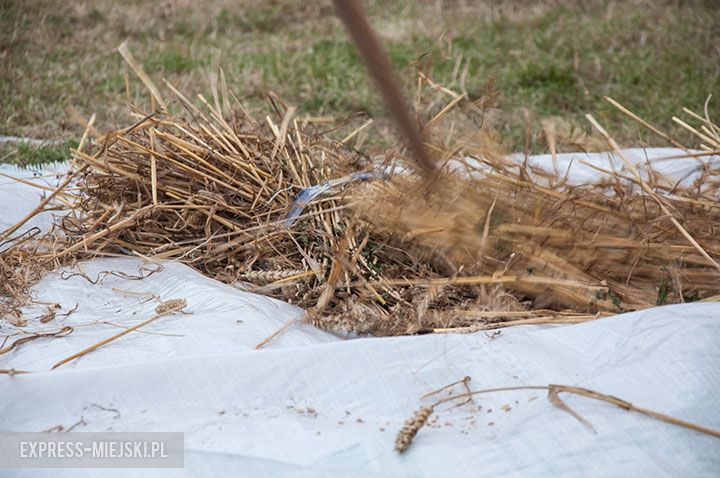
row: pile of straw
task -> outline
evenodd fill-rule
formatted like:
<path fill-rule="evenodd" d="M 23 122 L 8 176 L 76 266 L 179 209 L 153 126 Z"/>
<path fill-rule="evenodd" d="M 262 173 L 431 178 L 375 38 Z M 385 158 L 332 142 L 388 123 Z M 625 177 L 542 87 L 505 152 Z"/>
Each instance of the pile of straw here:
<path fill-rule="evenodd" d="M 318 200 L 318 207 L 308 211 L 297 220 L 301 227 L 289 228 L 283 226 L 288 209 L 298 191 L 349 170 L 356 159 L 341 149 L 340 144 L 304 133 L 288 109 L 279 125 L 269 118 L 261 125 L 247 115 L 235 116 L 230 124 L 211 106 L 206 114 L 196 109 L 179 94 L 178 98 L 190 109 L 190 119 L 162 112 L 138 116 L 137 123 L 114 137 L 114 144 L 93 155 L 77 151 L 74 157 L 78 168 L 89 166 L 78 179 L 83 193 L 72 214 L 62 219 L 62 229 L 73 239 L 74 248 L 91 248 L 97 253 L 106 251 L 130 253 L 160 259 L 180 260 L 214 277 L 230 283 L 242 280 L 253 283 L 264 283 L 308 277 L 328 266 L 335 238 L 343 229 L 338 215 L 342 207 L 334 197 Z"/>
<path fill-rule="evenodd" d="M 641 172 L 628 163 L 627 176 L 608 172 L 607 181 L 575 187 L 504 157 L 486 131 L 442 137 L 442 122 L 462 113 L 463 96 L 442 89 L 452 97 L 448 106 L 429 121 L 425 132 L 438 163 L 438 173 L 430 179 L 408 173 L 386 176 L 391 164 L 371 160 L 320 134 L 294 116 L 295 110 L 275 100 L 272 114 L 259 121 L 252 118 L 225 88 L 213 89 L 214 105 L 202 98 L 198 107 L 167 83 L 173 98 L 171 109 L 154 86 L 152 112 L 134 110 L 131 126 L 108 135 L 96 135 L 92 147 L 75 150 L 73 174 L 79 191 L 70 197 L 71 212 L 60 218 L 41 252 L 16 239 L 0 261 L 0 272 L 5 283 L 18 275 L 23 259 L 31 256 L 49 268 L 79 259 L 110 255 L 135 255 L 152 261 L 177 259 L 216 279 L 298 304 L 308 310 L 306 320 L 322 328 L 380 335 L 483 330 L 512 324 L 573 323 L 660 304 L 717 299 L 720 293 L 718 169 L 705 165 L 696 184 L 684 188 L 654 172 Z M 705 156 L 720 150 L 720 130 L 707 116 L 691 115 L 699 127 L 686 126 L 698 136 L 702 153 L 687 152 L 688 156 Z M 24 301 L 17 299 L 38 276 L 30 274 L 25 287 L 3 292 L 16 298 L 4 304 L 17 311 Z M 319 184 L 328 190 L 299 207 L 296 196 Z M 611 148 L 621 154 L 611 137 L 590 117 Z M 402 148 L 385 155 L 402 161 Z"/>

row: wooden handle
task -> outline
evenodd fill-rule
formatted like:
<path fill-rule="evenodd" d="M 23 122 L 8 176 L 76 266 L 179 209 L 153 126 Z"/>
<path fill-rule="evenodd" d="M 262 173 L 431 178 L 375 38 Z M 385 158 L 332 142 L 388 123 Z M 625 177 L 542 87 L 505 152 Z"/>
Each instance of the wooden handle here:
<path fill-rule="evenodd" d="M 362 6 L 358 0 L 334 0 L 335 5 L 339 16 L 347 28 L 380 92 L 388 110 L 402 132 L 406 136 L 411 152 L 423 171 L 428 174 L 434 171 L 434 166 L 428 154 L 423 141 L 403 96 L 398 82 L 393 74 L 390 61 L 368 21 Z"/>

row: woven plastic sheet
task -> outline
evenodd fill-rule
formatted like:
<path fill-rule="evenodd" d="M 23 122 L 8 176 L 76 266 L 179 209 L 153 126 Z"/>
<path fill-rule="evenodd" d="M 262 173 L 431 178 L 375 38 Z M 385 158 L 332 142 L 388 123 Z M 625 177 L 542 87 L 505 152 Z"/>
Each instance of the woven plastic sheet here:
<path fill-rule="evenodd" d="M 423 403 L 420 396 L 470 375 L 472 389 L 557 383 L 590 388 L 666 414 L 720 429 L 720 303 L 697 303 L 660 307 L 570 326 L 526 326 L 504 329 L 501 333 L 449 334 L 349 340 L 305 326 L 295 326 L 259 351 L 253 346 L 302 311 L 292 306 L 218 283 L 179 263 L 148 264 L 136 259 L 101 259 L 50 274 L 34 288 L 37 301 L 60 303 L 55 319 L 45 324 L 30 320 L 33 333 L 73 327 L 72 334 L 27 343 L 0 357 L 0 368 L 33 371 L 23 375 L 0 375 L 0 431 L 40 431 L 61 427 L 75 431 L 181 431 L 185 433 L 185 470 L 102 470 L 108 476 L 700 476 L 716 476 L 720 466 L 720 440 L 587 398 L 563 395 L 564 402 L 593 425 L 594 432 L 549 402 L 543 391 L 520 391 L 481 395 L 459 408 L 438 407 L 437 419 L 420 431 L 408 452 L 399 456 L 393 450 L 395 432 Z M 169 315 L 52 371 L 56 362 L 154 315 L 155 297 L 187 299 L 186 314 Z M 0 184 L 0 217 L 23 216 L 7 198 L 19 191 Z M 0 469 L 0 476 L 47 476 L 49 471 Z M 98 470 L 52 470 L 52 476 L 98 476 Z M 43 308 L 27 310 L 28 318 L 42 315 Z M 4 336 L 16 331 L 6 324 L 0 324 Z M 34 205 L 21 200 L 26 212 Z"/>

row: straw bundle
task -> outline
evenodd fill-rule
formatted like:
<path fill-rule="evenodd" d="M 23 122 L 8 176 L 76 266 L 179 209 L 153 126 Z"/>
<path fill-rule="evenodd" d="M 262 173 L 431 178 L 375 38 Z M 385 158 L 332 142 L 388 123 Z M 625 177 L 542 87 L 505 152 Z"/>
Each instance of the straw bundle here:
<path fill-rule="evenodd" d="M 44 264 L 56 265 L 72 260 L 103 255 L 132 254 L 153 260 L 178 259 L 217 279 L 295 303 L 308 309 L 307 320 L 320 327 L 377 335 L 480 330 L 515 324 L 573 323 L 665 303 L 716 299 L 720 293 L 718 171 L 707 165 L 694 185 L 681 188 L 652 171 L 641 172 L 628 163 L 628 174 L 610 173 L 606 182 L 569 188 L 561 178 L 506 159 L 486 133 L 440 137 L 442 120 L 463 113 L 459 94 L 429 122 L 428 134 L 441 168 L 431 182 L 410 173 L 383 178 L 386 166 L 367 159 L 307 127 L 294 116 L 294 109 L 276 101 L 274 114 L 258 123 L 239 105 L 231 113 L 230 95 L 214 92 L 214 106 L 201 98 L 202 110 L 166 84 L 184 113 L 170 113 L 163 103 L 152 113 L 133 112 L 133 126 L 98 139 L 92 152 L 75 151 L 74 159 L 79 191 L 72 211 L 57 222 L 63 236 L 54 236 L 56 247 L 38 253 Z M 695 131 L 709 152 L 720 150 L 720 130 L 706 117 L 694 115 L 701 124 Z M 304 194 L 319 184 L 324 192 L 318 196 Z M 449 161 L 462 166 L 459 171 L 446 168 Z M 393 150 L 386 157 L 402 157 L 402 150 Z"/>
<path fill-rule="evenodd" d="M 80 246 L 93 248 L 95 254 L 104 251 L 134 253 L 159 259 L 178 259 L 228 283 L 243 279 L 252 282 L 270 282 L 327 266 L 335 235 L 340 233 L 336 199 L 318 200 L 318 206 L 307 213 L 300 229 L 283 228 L 283 220 L 296 193 L 304 188 L 328 180 L 331 172 L 336 174 L 349 168 L 350 156 L 335 143 L 303 132 L 288 109 L 279 127 L 268 116 L 266 125 L 260 125 L 247 116 L 235 117 L 232 127 L 211 106 L 208 116 L 194 108 L 192 120 L 161 112 L 143 116 L 98 156 L 77 152 L 75 158 L 79 166 L 91 164 L 78 182 L 84 194 L 72 214 L 63 219 L 61 228 Z M 90 240 L 97 231 L 106 231 L 115 227 L 109 234 Z"/>

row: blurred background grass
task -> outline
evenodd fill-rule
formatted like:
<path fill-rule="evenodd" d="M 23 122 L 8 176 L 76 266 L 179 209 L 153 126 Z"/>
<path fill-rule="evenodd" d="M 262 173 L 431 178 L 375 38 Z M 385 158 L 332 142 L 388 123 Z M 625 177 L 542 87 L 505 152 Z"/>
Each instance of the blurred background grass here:
<path fill-rule="evenodd" d="M 115 48 L 124 40 L 154 79 L 167 78 L 187 94 L 208 93 L 208 71 L 215 61 L 224 68 L 229 87 L 253 109 L 265 108 L 269 90 L 298 106 L 302 115 L 330 115 L 339 120 L 358 113 L 376 118 L 377 141 L 368 143 L 369 148 L 391 142 L 384 110 L 329 0 L 274 0 L 261 2 L 246 0 L 78 1 L 0 0 L 0 134 L 75 141 L 83 130 L 64 111 L 72 105 L 84 115 L 98 114 L 97 128 L 104 130 L 126 124 L 125 65 Z M 612 129 L 613 135 L 624 145 L 660 145 L 664 144 L 613 109 L 602 98 L 610 95 L 650 122 L 682 138 L 685 133 L 670 120 L 684 106 L 700 111 L 707 96 L 720 90 L 720 6 L 716 0 L 658 1 L 570 1 L 451 0 L 422 2 L 365 0 L 365 5 L 411 95 L 416 68 L 424 69 L 434 81 L 456 89 L 465 88 L 470 98 L 487 104 L 487 121 L 498 130 L 508 150 L 544 151 L 540 123 L 543 118 L 556 117 L 589 132 L 583 114 L 591 112 Z M 67 143 L 43 148 L 4 146 L 0 151 L 1 161 L 29 164 L 67 157 Z M 720 97 L 710 102 L 710 115 L 718 116 Z M 132 77 L 132 91 L 139 95 L 142 89 Z"/>

